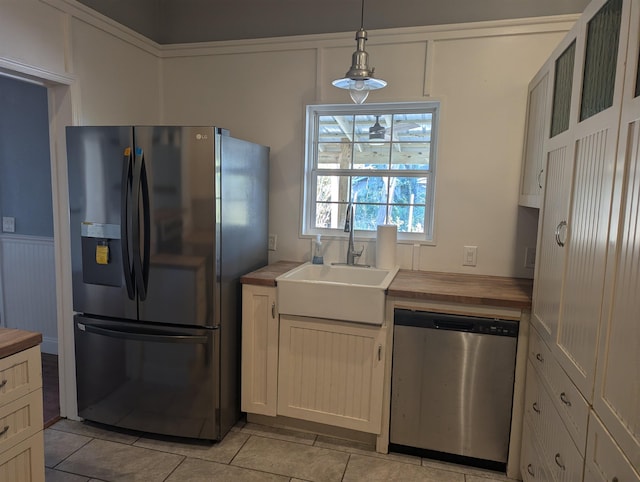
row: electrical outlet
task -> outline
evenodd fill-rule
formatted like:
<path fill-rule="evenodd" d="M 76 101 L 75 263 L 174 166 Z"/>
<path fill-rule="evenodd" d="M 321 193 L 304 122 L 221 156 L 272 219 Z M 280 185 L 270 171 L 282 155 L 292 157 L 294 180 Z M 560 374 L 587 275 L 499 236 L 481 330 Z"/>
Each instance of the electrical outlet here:
<path fill-rule="evenodd" d="M 477 262 L 477 246 L 464 246 L 463 253 L 463 266 L 476 266 Z"/>
<path fill-rule="evenodd" d="M 268 250 L 272 251 L 276 251 L 277 245 L 277 235 L 275 234 L 269 234 L 268 239 Z"/>
<path fill-rule="evenodd" d="M 2 231 L 4 232 L 8 232 L 12 233 L 15 232 L 15 218 L 13 217 L 2 217 Z"/>
<path fill-rule="evenodd" d="M 535 266 L 536 254 L 536 248 L 531 247 L 527 247 L 525 250 L 525 256 L 524 267 L 527 268 L 534 268 Z"/>

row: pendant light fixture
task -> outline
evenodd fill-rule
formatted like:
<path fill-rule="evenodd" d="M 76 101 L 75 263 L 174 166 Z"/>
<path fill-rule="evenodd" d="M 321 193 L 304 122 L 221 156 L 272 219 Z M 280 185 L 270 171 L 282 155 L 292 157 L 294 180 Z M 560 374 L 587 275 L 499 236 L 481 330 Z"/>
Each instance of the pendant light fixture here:
<path fill-rule="evenodd" d="M 355 36 L 357 46 L 356 50 L 352 55 L 352 65 L 343 78 L 332 81 L 333 86 L 343 89 L 348 89 L 353 102 L 357 104 L 362 104 L 368 96 L 369 91 L 379 89 L 384 87 L 388 84 L 383 80 L 374 78 L 374 68 L 368 66 L 368 54 L 365 50 L 365 43 L 367 39 L 367 32 L 363 29 L 364 9 L 364 0 L 362 0 L 361 13 L 361 25 Z"/>
<path fill-rule="evenodd" d="M 385 140 L 386 128 L 380 125 L 379 120 L 380 115 L 376 115 L 376 120 L 373 126 L 369 127 L 369 140 Z"/>

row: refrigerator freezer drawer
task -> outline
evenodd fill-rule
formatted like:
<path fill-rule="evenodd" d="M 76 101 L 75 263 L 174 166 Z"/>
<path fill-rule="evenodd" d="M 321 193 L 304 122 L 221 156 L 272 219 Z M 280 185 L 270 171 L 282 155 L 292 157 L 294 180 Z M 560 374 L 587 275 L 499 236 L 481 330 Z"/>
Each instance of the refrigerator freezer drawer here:
<path fill-rule="evenodd" d="M 76 363 L 79 415 L 85 419 L 118 427 L 159 434 L 214 440 L 221 438 L 220 429 L 216 422 L 218 400 L 215 374 L 218 330 L 207 329 L 171 328 L 119 321 L 98 320 L 75 315 L 75 330 Z"/>

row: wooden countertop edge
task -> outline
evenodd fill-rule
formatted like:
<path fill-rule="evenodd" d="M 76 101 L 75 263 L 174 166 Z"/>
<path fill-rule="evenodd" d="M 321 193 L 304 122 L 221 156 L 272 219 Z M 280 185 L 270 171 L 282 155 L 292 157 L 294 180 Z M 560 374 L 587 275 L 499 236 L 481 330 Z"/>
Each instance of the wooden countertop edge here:
<path fill-rule="evenodd" d="M 281 275 L 302 264 L 304 262 L 296 261 L 279 261 L 258 269 L 243 276 L 240 279 L 241 284 L 275 287 L 277 285 L 276 278 Z"/>
<path fill-rule="evenodd" d="M 2 328 L 0 331 L 0 359 L 4 358 L 38 345 L 42 342 L 42 334 L 23 330 L 7 328 Z"/>
<path fill-rule="evenodd" d="M 496 297 L 486 297 L 468 296 L 427 292 L 409 291 L 402 289 L 395 289 L 389 288 L 387 291 L 387 296 L 416 300 L 457 303 L 462 304 L 500 307 L 520 309 L 530 309 L 531 305 L 531 301 L 524 301 L 512 300 Z"/>
<path fill-rule="evenodd" d="M 532 280 L 527 279 L 492 276 L 405 270 L 400 270 L 398 274 L 387 290 L 387 295 L 407 299 L 458 303 L 521 309 L 531 309 L 531 302 Z M 256 270 L 241 277 L 241 284 L 275 287 L 277 277 L 298 266 L 303 263 L 298 261 L 279 261 Z M 484 283 L 493 285 L 476 294 L 469 294 L 473 285 Z M 452 284 L 460 288 L 460 292 L 451 292 Z M 503 294 L 505 289 L 509 290 L 508 294 Z M 496 290 L 499 294 L 490 294 Z"/>

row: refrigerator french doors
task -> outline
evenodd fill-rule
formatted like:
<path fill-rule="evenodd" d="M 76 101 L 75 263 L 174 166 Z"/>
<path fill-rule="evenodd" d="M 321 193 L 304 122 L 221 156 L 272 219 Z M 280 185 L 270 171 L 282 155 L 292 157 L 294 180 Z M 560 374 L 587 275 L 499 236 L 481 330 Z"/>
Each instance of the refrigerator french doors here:
<path fill-rule="evenodd" d="M 268 179 L 268 148 L 230 137 L 226 131 L 212 127 L 132 126 L 67 127 L 67 140 L 73 296 L 78 405 L 79 415 L 87 420 L 155 433 L 219 440 L 239 417 L 239 361 L 240 297 L 239 276 L 267 263 Z M 210 416 L 193 415 L 205 406 Z M 202 425 L 184 421 L 196 418 Z M 157 376 L 165 371 L 166 379 Z"/>
<path fill-rule="evenodd" d="M 75 311 L 87 314 L 151 322 L 213 327 L 217 323 L 205 290 L 213 290 L 216 223 L 215 174 L 217 141 L 220 137 L 212 127 L 170 127 L 166 126 L 102 127 L 70 127 L 67 131 L 67 142 L 69 177 L 72 270 Z M 191 278 L 200 276 L 197 283 Z"/>

